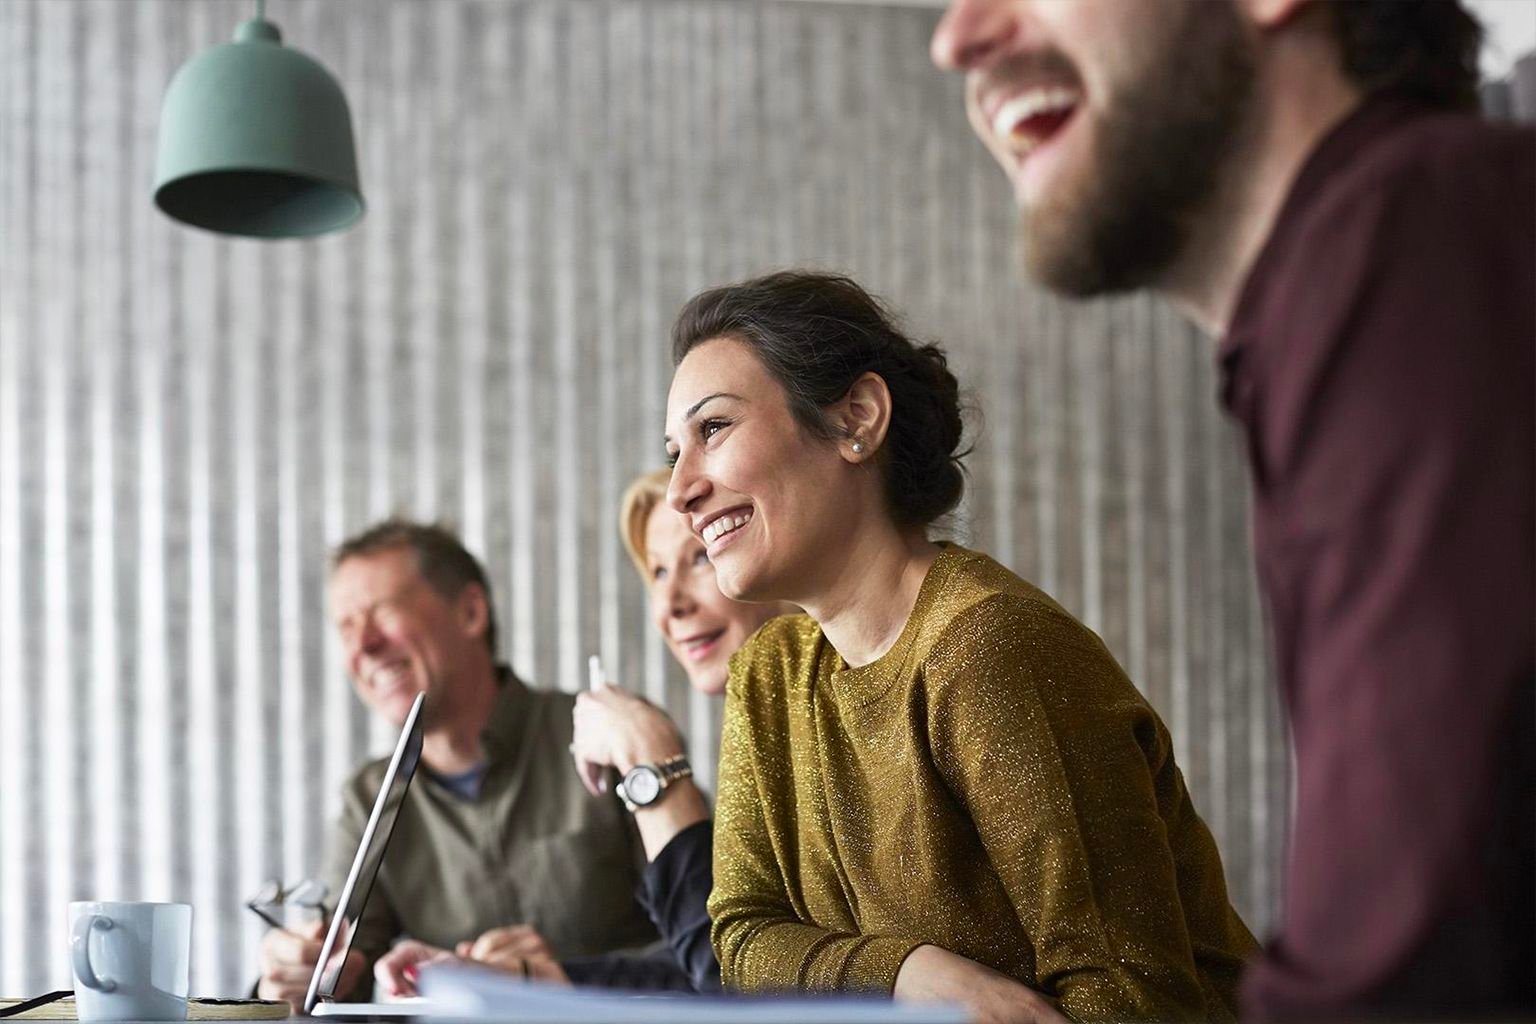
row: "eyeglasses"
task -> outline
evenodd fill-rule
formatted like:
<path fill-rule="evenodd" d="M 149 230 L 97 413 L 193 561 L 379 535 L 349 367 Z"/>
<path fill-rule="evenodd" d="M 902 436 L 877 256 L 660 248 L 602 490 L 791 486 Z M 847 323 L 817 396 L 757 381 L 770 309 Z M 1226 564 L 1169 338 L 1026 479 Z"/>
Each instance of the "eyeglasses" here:
<path fill-rule="evenodd" d="M 246 902 L 245 906 L 272 927 L 287 930 L 288 926 L 282 921 L 282 911 L 289 907 L 318 911 L 323 917 L 324 913 L 324 901 L 328 894 L 328 887 L 318 880 L 306 879 L 285 888 L 281 882 L 275 880 L 264 883 L 253 897 Z"/>

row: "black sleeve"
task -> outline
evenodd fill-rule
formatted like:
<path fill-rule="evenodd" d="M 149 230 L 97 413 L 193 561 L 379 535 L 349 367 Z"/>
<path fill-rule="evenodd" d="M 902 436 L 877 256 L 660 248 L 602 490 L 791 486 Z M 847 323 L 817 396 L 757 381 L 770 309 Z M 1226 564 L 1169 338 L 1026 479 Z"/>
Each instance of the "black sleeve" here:
<path fill-rule="evenodd" d="M 679 832 L 646 868 L 637 897 L 661 934 L 669 949 L 648 955 L 604 955 L 565 960 L 560 964 L 573 984 L 640 991 L 686 991 L 718 994 L 721 990 L 719 966 L 710 943 L 710 923 L 705 906 L 712 886 L 712 822 L 706 819 Z"/>
<path fill-rule="evenodd" d="M 658 950 L 649 955 L 601 955 L 563 960 L 561 964 L 571 982 L 576 985 L 637 991 L 659 991 L 694 992 L 694 987 L 689 977 L 673 958 L 669 950 Z"/>
<path fill-rule="evenodd" d="M 705 819 L 679 832 L 646 867 L 637 897 L 689 979 L 693 990 L 702 993 L 721 992 L 720 969 L 710 941 L 710 921 L 705 907 L 712 887 L 713 821 Z"/>

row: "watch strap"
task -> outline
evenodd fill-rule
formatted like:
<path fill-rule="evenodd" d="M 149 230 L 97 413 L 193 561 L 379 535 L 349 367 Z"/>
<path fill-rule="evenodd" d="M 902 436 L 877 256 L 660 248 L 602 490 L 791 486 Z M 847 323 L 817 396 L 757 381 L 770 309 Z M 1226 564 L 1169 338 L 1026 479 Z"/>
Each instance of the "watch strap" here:
<path fill-rule="evenodd" d="M 685 754 L 680 754 L 664 760 L 654 766 L 661 776 L 663 789 L 675 781 L 690 777 L 694 774 L 690 762 Z"/>

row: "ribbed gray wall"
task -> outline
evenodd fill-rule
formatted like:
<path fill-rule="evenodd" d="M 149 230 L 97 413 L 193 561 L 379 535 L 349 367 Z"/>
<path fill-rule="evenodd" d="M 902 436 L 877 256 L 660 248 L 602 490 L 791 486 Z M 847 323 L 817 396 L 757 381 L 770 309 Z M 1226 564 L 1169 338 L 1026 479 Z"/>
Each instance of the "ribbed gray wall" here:
<path fill-rule="evenodd" d="M 284 0 L 269 7 L 289 42 L 316 55 L 342 79 L 352 103 L 370 211 L 350 233 L 307 243 L 230 241 L 173 225 L 150 204 L 157 108 L 172 71 L 192 53 L 227 38 L 250 4 L 217 0 L 7 0 L 0 14 L 0 996 L 67 984 L 64 903 L 75 898 L 182 899 L 196 904 L 194 991 L 235 994 L 251 981 L 260 927 L 239 905 L 265 879 L 313 872 L 340 778 L 389 737 L 361 711 L 342 675 L 323 607 L 324 552 L 345 534 L 390 511 L 452 519 L 491 567 L 510 661 L 536 684 L 578 689 L 589 652 L 686 721 L 704 777 L 711 777 L 718 711 L 691 694 L 648 624 L 644 597 L 614 530 L 616 500 L 632 474 L 659 464 L 670 316 L 697 288 L 788 264 L 846 268 L 907 312 L 918 333 L 946 342 L 981 411 L 970 498 L 955 531 L 1051 591 L 1098 629 L 1169 722 L 1190 786 L 1219 839 L 1238 903 L 1256 929 L 1271 921 L 1287 800 L 1286 761 L 1272 702 L 1249 560 L 1242 460 L 1215 404 L 1211 345 L 1149 301 L 1066 307 L 1019 284 L 1006 186 L 965 126 L 958 82 L 931 69 L 925 54 L 934 11 L 787 3 L 410 0 Z"/>

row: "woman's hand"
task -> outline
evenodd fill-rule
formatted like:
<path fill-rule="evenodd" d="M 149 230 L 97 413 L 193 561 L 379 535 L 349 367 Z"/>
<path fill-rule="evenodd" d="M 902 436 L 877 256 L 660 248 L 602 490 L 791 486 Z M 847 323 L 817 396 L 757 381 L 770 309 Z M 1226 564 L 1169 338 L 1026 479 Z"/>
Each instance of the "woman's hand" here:
<path fill-rule="evenodd" d="M 554 956 L 545 939 L 532 927 L 520 925 L 491 929 L 472 942 L 461 942 L 455 952 L 464 960 L 547 982 L 569 985 L 569 979 Z"/>
<path fill-rule="evenodd" d="M 374 974 L 377 986 L 388 996 L 397 998 L 417 996 L 416 982 L 419 969 L 428 964 L 454 960 L 452 953 L 415 940 L 404 940 L 395 946 L 374 964 Z"/>
<path fill-rule="evenodd" d="M 615 769 L 621 774 L 638 764 L 655 764 L 685 752 L 679 731 L 666 713 L 641 697 L 610 684 L 578 695 L 573 713 L 574 736 L 571 751 L 584 786 L 595 796 L 603 792 L 609 768 Z"/>
<path fill-rule="evenodd" d="M 921 1002 L 943 1001 L 960 1004 L 968 1010 L 975 1024 L 1066 1024 L 1067 1020 L 1045 996 L 1000 972 L 937 946 L 923 945 L 914 950 L 901 965 L 892 994 L 900 1001 Z"/>
<path fill-rule="evenodd" d="M 638 764 L 657 764 L 685 753 L 682 739 L 674 723 L 665 713 L 645 699 L 614 686 L 608 685 L 579 694 L 573 711 L 574 739 L 571 749 L 581 781 L 593 796 L 603 793 L 609 772 L 616 769 L 621 775 Z M 657 802 L 636 811 L 635 819 L 647 860 L 652 862 L 680 831 L 709 817 L 708 802 L 691 779 L 685 778 L 670 784 Z"/>

